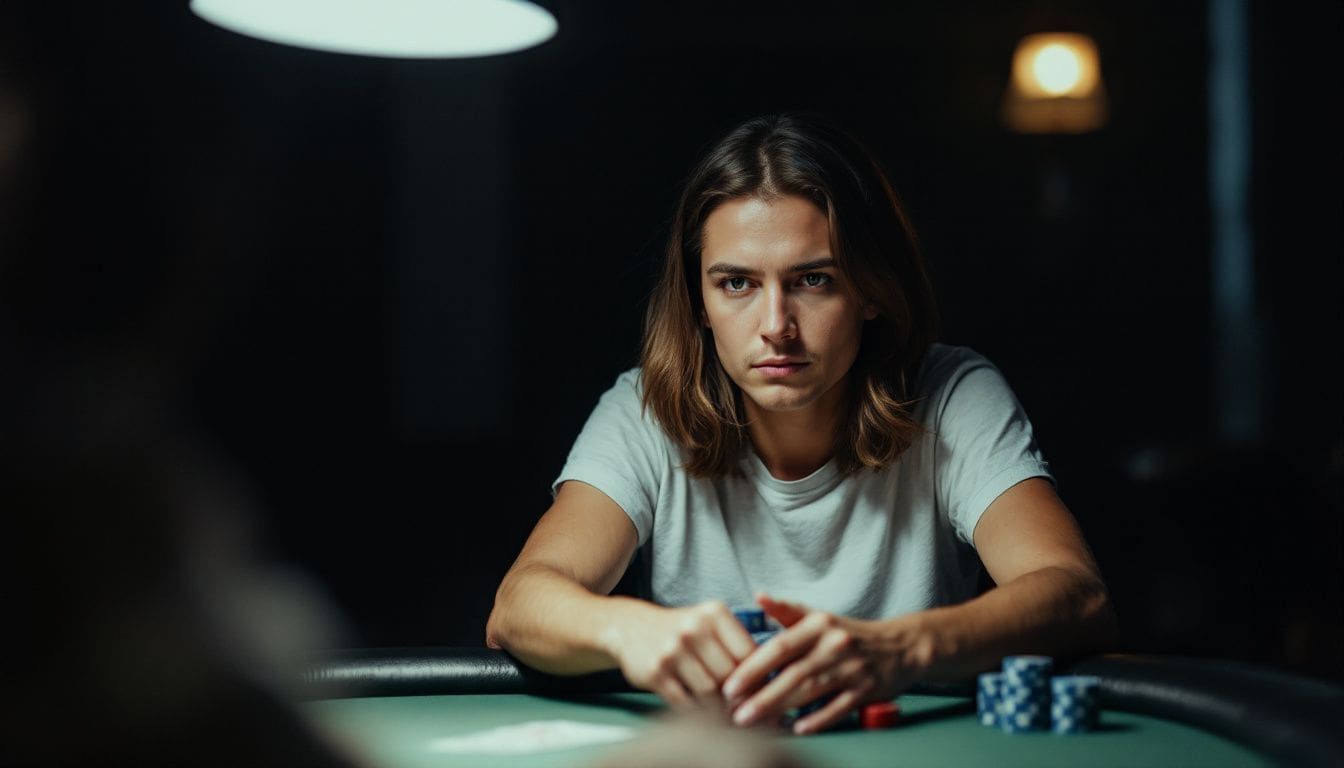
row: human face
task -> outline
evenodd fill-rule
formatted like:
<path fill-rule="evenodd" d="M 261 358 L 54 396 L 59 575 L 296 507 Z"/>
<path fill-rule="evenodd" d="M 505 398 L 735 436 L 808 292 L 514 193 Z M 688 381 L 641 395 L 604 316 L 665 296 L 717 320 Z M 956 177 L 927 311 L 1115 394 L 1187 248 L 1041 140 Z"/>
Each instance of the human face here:
<path fill-rule="evenodd" d="M 794 195 L 768 199 L 745 197 L 726 201 L 710 213 L 703 226 L 701 269 L 705 324 L 711 329 L 718 357 L 726 372 L 744 393 L 744 406 L 753 419 L 766 412 L 800 411 L 818 407 L 835 409 L 844 390 L 836 386 L 846 378 L 858 352 L 863 322 L 875 315 L 863 312 L 845 285 L 831 252 L 829 223 L 824 213 L 811 201 Z"/>

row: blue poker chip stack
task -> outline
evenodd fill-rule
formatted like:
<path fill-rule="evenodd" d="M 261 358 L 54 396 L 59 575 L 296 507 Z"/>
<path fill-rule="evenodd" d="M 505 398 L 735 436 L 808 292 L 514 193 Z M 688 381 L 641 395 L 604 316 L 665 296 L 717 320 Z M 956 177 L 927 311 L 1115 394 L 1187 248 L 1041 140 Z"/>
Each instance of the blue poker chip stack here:
<path fill-rule="evenodd" d="M 1003 662 L 999 702 L 997 709 L 998 728 L 1009 733 L 1023 733 L 1049 730 L 1051 726 L 1051 697 L 1050 676 L 1053 666 L 1052 658 L 1043 656 L 1008 656 Z"/>
<path fill-rule="evenodd" d="M 1051 680 L 1052 701 L 1050 705 L 1052 729 L 1055 733 L 1066 734 L 1084 733 L 1097 729 L 1099 721 L 1098 693 L 1100 688 L 1100 679 L 1095 676 L 1059 676 Z"/>
<path fill-rule="evenodd" d="M 769 630 L 753 632 L 751 634 L 752 639 L 758 646 L 763 644 L 778 634 L 779 634 L 779 630 L 769 629 Z"/>
<path fill-rule="evenodd" d="M 734 616 L 750 634 L 754 642 L 759 646 L 778 634 L 780 630 L 777 625 L 772 624 L 764 612 L 759 609 L 742 608 L 733 610 Z"/>
<path fill-rule="evenodd" d="M 985 726 L 998 726 L 998 709 L 1003 681 L 1003 673 L 982 673 L 977 678 L 977 715 L 980 723 Z"/>
<path fill-rule="evenodd" d="M 733 614 L 749 633 L 758 633 L 765 632 L 771 629 L 767 622 L 766 616 L 763 610 L 750 608 L 741 608 L 739 609 L 733 609 Z"/>

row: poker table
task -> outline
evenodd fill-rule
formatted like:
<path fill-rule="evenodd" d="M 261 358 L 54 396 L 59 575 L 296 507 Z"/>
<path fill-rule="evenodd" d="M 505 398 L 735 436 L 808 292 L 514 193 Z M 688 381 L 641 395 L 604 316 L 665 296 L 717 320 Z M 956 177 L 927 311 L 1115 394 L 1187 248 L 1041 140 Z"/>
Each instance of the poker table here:
<path fill-rule="evenodd" d="M 1115 655 L 1080 660 L 1064 671 L 1101 677 L 1101 729 L 1084 735 L 1006 734 L 977 722 L 972 685 L 923 686 L 897 699 L 903 713 L 896 727 L 866 731 L 853 725 L 806 738 L 779 733 L 774 744 L 806 765 L 845 767 L 914 765 L 925 766 L 1180 765 L 1185 766 L 1344 765 L 1344 687 L 1241 663 L 1207 659 Z M 532 671 L 501 652 L 478 648 L 351 649 L 325 654 L 302 670 L 300 712 L 317 730 L 371 766 L 414 768 L 436 766 L 592 766 L 618 745 L 609 743 L 517 753 L 445 751 L 440 746 L 463 736 L 524 724 L 565 721 L 596 729 L 618 725 L 638 735 L 668 715 L 657 696 L 633 691 L 614 672 L 566 679 Z"/>

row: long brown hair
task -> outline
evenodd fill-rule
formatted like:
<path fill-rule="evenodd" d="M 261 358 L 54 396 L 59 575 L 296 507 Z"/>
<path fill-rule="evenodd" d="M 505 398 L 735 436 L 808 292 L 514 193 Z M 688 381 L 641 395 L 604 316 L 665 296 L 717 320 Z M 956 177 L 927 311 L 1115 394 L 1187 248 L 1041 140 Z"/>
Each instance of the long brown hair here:
<path fill-rule="evenodd" d="M 923 429 L 910 415 L 911 384 L 936 333 L 937 317 L 931 288 L 914 231 L 899 200 L 878 163 L 866 149 L 842 130 L 816 116 L 776 115 L 750 119 L 719 141 L 692 171 L 679 200 L 660 277 L 648 304 L 641 357 L 644 405 L 687 455 L 686 470 L 696 477 L 735 474 L 748 441 L 740 392 L 719 363 L 710 331 L 702 325 L 703 299 L 699 289 L 703 224 L 712 211 L 727 200 L 752 196 L 770 198 L 794 194 L 814 202 L 828 217 L 833 257 L 860 306 L 876 308 L 878 316 L 864 324 L 859 353 L 849 376 L 849 411 L 836 437 L 835 456 L 841 470 L 849 474 L 863 467 L 878 469 L 893 463 Z"/>

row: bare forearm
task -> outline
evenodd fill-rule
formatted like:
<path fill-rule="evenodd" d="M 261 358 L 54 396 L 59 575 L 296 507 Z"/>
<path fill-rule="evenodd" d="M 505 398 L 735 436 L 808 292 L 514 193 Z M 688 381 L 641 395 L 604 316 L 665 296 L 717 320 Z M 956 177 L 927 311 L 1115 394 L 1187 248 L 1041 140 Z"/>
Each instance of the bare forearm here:
<path fill-rule="evenodd" d="M 534 668 L 556 674 L 581 674 L 616 667 L 618 663 L 608 650 L 620 642 L 620 628 L 650 606 L 632 598 L 597 595 L 558 571 L 542 566 L 530 566 L 510 572 L 499 588 L 487 628 L 487 644 L 504 649 Z"/>
<path fill-rule="evenodd" d="M 930 610 L 917 615 L 915 632 L 922 637 L 927 652 L 923 677 L 932 680 L 960 680 L 995 666 L 1008 654 L 1029 653 L 1066 657 L 1105 650 L 1116 641 L 1116 620 L 1104 585 L 1096 577 L 1068 569 L 1051 567 L 1028 573 L 963 604 Z"/>

